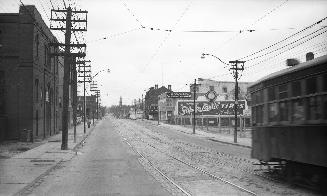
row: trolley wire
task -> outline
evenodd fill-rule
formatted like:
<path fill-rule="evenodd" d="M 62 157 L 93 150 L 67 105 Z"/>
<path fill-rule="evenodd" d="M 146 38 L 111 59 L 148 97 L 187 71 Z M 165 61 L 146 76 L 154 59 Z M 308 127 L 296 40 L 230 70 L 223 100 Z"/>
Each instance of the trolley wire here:
<path fill-rule="evenodd" d="M 325 20 L 327 19 L 327 17 L 324 17 L 324 18 L 316 22 L 309 26 L 308 26 L 301 30 L 281 40 L 271 45 L 260 50 L 248 55 L 241 58 L 238 59 L 240 60 L 250 57 L 259 53 L 263 51 L 271 48 L 291 38 L 311 28 L 319 24 Z M 327 26 L 323 26 L 323 28 L 325 27 Z"/>
<path fill-rule="evenodd" d="M 270 54 L 277 51 L 282 49 L 293 44 L 302 40 L 316 33 L 317 33 L 322 30 L 326 28 L 327 27 L 323 27 L 315 31 L 300 38 L 283 46 L 281 47 L 266 53 L 246 60 L 247 62 L 252 61 L 259 58 Z M 312 37 L 314 38 L 317 36 Z M 308 39 L 311 40 L 311 39 L 312 38 Z M 319 35 L 322 33 L 318 34 Z M 304 41 L 303 43 L 305 43 Z"/>

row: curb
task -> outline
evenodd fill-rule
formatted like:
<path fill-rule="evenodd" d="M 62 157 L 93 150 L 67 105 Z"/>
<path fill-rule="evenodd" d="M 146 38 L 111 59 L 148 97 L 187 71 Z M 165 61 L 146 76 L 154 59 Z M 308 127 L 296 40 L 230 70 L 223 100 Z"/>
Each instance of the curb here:
<path fill-rule="evenodd" d="M 55 164 L 48 169 L 43 173 L 37 177 L 30 183 L 29 183 L 24 187 L 14 194 L 13 195 L 13 196 L 17 196 L 24 195 L 25 192 L 30 188 L 44 177 L 46 176 L 57 167 L 61 164 L 63 160 L 62 159 L 60 160 Z"/>
<path fill-rule="evenodd" d="M 101 121 L 99 121 L 95 123 L 95 124 L 86 135 L 84 135 L 82 140 L 75 145 L 72 149 L 72 151 L 76 151 L 76 150 L 87 138 L 94 130 L 98 123 L 99 122 Z"/>
<path fill-rule="evenodd" d="M 15 196 L 24 195 L 24 192 L 29 190 L 28 189 L 30 188 L 40 180 L 44 177 L 48 175 L 51 171 L 55 170 L 63 161 L 63 159 L 60 159 L 59 161 L 37 177 L 31 182 L 29 183 L 24 187 L 14 194 L 12 195 Z M 87 138 L 94 130 L 96 126 L 99 123 L 95 123 L 95 124 L 86 135 L 84 135 L 82 140 L 75 145 L 71 150 L 73 151 L 77 151 L 76 150 Z M 97 121 L 100 122 L 102 121 Z M 74 154 L 73 156 L 75 156 Z"/>
<path fill-rule="evenodd" d="M 208 138 L 207 136 L 207 139 L 215 142 L 220 142 L 220 143 L 232 145 L 237 146 L 243 147 L 251 149 L 253 148 L 250 146 L 245 145 L 237 143 L 232 143 L 224 141 L 218 140 L 214 138 L 210 137 L 212 138 Z M 187 132 L 182 130 L 176 129 L 178 131 L 186 134 L 193 135 L 197 135 L 189 132 Z"/>
<path fill-rule="evenodd" d="M 236 143 L 232 143 L 219 140 L 213 138 L 209 138 L 207 139 L 215 142 L 218 142 L 226 144 L 238 146 L 247 148 L 251 149 L 253 147 L 245 145 Z"/>

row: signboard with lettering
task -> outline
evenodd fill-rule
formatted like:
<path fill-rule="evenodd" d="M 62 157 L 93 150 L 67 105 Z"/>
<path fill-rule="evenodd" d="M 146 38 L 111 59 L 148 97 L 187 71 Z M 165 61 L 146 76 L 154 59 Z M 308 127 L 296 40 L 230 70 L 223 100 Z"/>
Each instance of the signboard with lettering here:
<path fill-rule="evenodd" d="M 196 104 L 196 115 L 234 115 L 234 101 L 219 101 L 213 102 L 201 101 L 197 101 Z M 178 115 L 189 115 L 193 114 L 193 102 L 191 101 L 181 101 L 179 102 L 178 103 Z M 245 108 L 245 101 L 238 101 L 238 108 L 237 113 L 238 115 L 242 115 Z"/>
<path fill-rule="evenodd" d="M 191 98 L 191 92 L 167 92 L 167 98 Z"/>

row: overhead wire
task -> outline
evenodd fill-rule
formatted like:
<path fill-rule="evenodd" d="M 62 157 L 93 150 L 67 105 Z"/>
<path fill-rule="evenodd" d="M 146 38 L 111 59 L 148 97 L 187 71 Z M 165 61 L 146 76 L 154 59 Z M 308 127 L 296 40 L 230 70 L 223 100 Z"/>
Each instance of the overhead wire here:
<path fill-rule="evenodd" d="M 142 70 L 144 71 L 142 72 L 144 72 L 152 61 L 157 55 L 164 44 L 166 42 L 170 36 L 172 31 L 169 31 L 159 45 L 156 49 L 154 53 L 151 55 L 150 59 L 147 64 L 146 64 Z M 189 4 L 188 4 L 174 24 L 172 29 L 175 29 L 176 27 L 179 23 L 186 13 L 190 8 L 191 7 L 192 1 L 189 1 Z"/>
<path fill-rule="evenodd" d="M 288 2 L 288 0 L 284 0 L 283 2 L 275 7 L 259 18 L 254 22 L 250 25 L 250 27 L 254 26 L 254 25 L 262 20 L 271 14 L 275 11 L 276 11 L 284 5 L 285 5 L 286 2 Z M 245 31 L 238 31 L 240 32 L 236 34 L 222 43 L 220 44 L 220 48 L 229 42 L 233 40 L 239 36 L 240 34 L 244 32 Z"/>
<path fill-rule="evenodd" d="M 241 58 L 238 59 L 241 60 L 247 58 L 263 51 L 268 49 L 281 43 L 301 33 L 313 27 L 327 19 L 327 17 L 324 17 L 324 18 L 316 22 L 311 25 L 310 25 L 299 31 L 279 41 L 271 45 L 260 50 L 250 54 Z"/>
<path fill-rule="evenodd" d="M 306 38 L 314 34 L 319 32 L 319 31 L 324 29 L 327 27 L 323 27 L 319 29 L 318 30 L 311 33 L 302 37 L 301 38 L 287 44 L 278 48 L 261 55 L 254 57 L 250 59 L 246 59 L 247 62 L 252 61 L 254 60 L 270 54 L 272 53 L 280 50 L 297 42 L 301 41 L 301 40 Z M 322 34 L 320 33 L 316 36 L 315 36 L 312 38 L 307 39 L 310 40 Z M 322 32 L 324 33 L 327 31 Z M 307 41 L 303 42 L 304 43 Z"/>

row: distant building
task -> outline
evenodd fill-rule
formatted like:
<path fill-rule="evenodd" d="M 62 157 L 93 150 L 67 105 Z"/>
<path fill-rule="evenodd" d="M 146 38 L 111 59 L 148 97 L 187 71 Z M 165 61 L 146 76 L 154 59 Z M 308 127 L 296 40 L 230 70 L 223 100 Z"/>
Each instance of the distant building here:
<path fill-rule="evenodd" d="M 235 82 L 225 81 L 218 81 L 207 79 L 198 78 L 197 83 L 196 91 L 197 95 L 197 100 L 199 101 L 203 101 L 207 100 L 206 95 L 209 91 L 215 91 L 216 95 L 217 95 L 216 99 L 217 101 L 228 100 L 234 100 L 235 94 Z M 248 99 L 248 95 L 247 90 L 251 83 L 249 82 L 238 82 L 239 92 L 238 96 L 238 100 L 244 100 Z M 190 87 L 190 91 L 193 92 L 193 84 L 191 84 Z"/>
<path fill-rule="evenodd" d="M 2 134 L 3 139 L 19 139 L 22 129 L 32 130 L 34 137 L 41 139 L 59 132 L 60 117 L 61 115 L 60 110 L 62 99 L 59 94 L 61 86 L 59 86 L 59 67 L 62 60 L 57 57 L 51 57 L 50 54 L 55 51 L 48 44 L 58 42 L 56 38 L 51 32 L 42 19 L 40 14 L 34 6 L 29 5 L 27 6 L 20 6 L 19 13 L 1 13 L 0 18 L 0 113 L 0 141 Z"/>
<path fill-rule="evenodd" d="M 85 109 L 86 117 L 90 119 L 98 117 L 97 116 L 97 102 L 95 94 L 90 96 L 85 96 L 85 101 L 86 105 Z M 84 108 L 83 110 L 84 102 L 84 96 L 78 96 L 77 99 L 77 116 L 79 117 L 83 117 L 84 113 Z"/>
<path fill-rule="evenodd" d="M 145 117 L 148 119 L 158 119 L 158 96 L 165 92 L 172 92 L 171 87 L 169 84 L 167 89 L 165 86 L 158 88 L 158 85 L 154 85 L 156 86 L 152 87 L 146 92 L 144 104 L 145 104 Z"/>
<path fill-rule="evenodd" d="M 224 129 L 232 129 L 235 123 L 234 116 L 234 104 L 235 82 L 217 81 L 199 78 L 197 81 L 195 103 L 196 101 L 196 125 L 202 125 L 215 126 Z M 160 116 L 160 121 L 171 123 L 180 124 L 191 125 L 192 123 L 194 107 L 194 97 L 193 84 L 192 84 L 189 92 L 180 92 L 178 93 L 174 92 L 176 96 L 171 96 L 171 93 L 162 93 L 159 100 Z M 250 110 L 248 106 L 248 97 L 247 88 L 252 83 L 246 82 L 239 82 L 239 100 L 237 113 L 239 114 L 238 125 L 242 122 L 242 127 L 246 127 L 250 126 Z"/>

